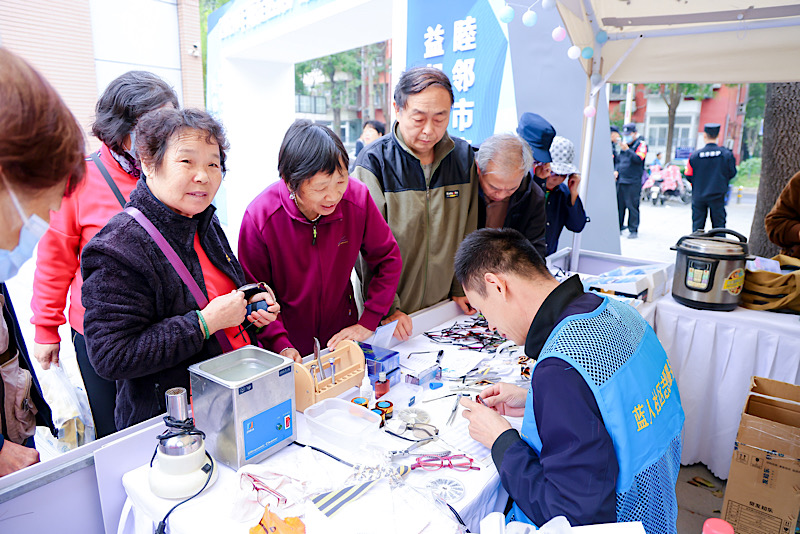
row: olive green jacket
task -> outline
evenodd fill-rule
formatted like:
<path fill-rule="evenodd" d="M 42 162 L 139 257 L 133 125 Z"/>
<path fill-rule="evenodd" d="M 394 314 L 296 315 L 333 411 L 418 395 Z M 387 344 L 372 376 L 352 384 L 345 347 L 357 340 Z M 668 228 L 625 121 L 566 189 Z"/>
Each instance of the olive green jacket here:
<path fill-rule="evenodd" d="M 370 144 L 360 152 L 352 175 L 367 185 L 374 201 L 388 223 L 399 246 L 403 262 L 403 268 L 392 312 L 397 309 L 409 314 L 453 296 L 464 296 L 463 290 L 454 277 L 454 255 L 463 238 L 477 228 L 478 202 L 478 182 L 472 146 L 460 139 L 453 139 L 446 134 L 434 147 L 434 159 L 430 179 L 426 181 L 420 161 L 405 144 L 395 123 L 390 134 Z M 362 281 L 368 282 L 369 274 L 360 269 Z"/>

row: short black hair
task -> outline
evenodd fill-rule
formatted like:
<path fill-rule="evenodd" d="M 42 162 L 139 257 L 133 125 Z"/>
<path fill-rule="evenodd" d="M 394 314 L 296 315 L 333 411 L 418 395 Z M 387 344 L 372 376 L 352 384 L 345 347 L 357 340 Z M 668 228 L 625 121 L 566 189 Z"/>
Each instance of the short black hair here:
<path fill-rule="evenodd" d="M 464 289 L 476 292 L 483 297 L 488 296 L 483 276 L 488 272 L 497 274 L 510 273 L 525 277 L 539 278 L 543 277 L 552 278 L 542 257 L 523 234 L 511 228 L 485 228 L 470 233 L 461 243 L 455 255 L 455 276 Z"/>
<path fill-rule="evenodd" d="M 217 144 L 219 148 L 220 162 L 220 168 L 224 176 L 226 169 L 226 151 L 229 147 L 222 124 L 205 111 L 193 108 L 186 108 L 181 110 L 173 108 L 164 108 L 151 111 L 140 117 L 135 129 L 137 155 L 143 164 L 157 168 L 161 167 L 169 142 L 174 136 L 186 131 L 197 131 L 205 134 L 205 140 L 210 144 Z"/>
<path fill-rule="evenodd" d="M 329 128 L 323 125 L 317 124 L 305 119 L 297 120 L 290 126 L 285 135 L 280 148 L 278 160 L 278 173 L 291 191 L 297 191 L 302 182 L 321 172 L 330 175 L 337 171 L 348 173 L 349 158 L 346 150 L 340 138 Z"/>
<path fill-rule="evenodd" d="M 364 128 L 369 126 L 376 130 L 381 136 L 385 135 L 385 123 L 377 120 L 369 120 L 364 123 Z"/>
<path fill-rule="evenodd" d="M 124 153 L 123 143 L 126 137 L 134 128 L 139 118 L 146 113 L 171 103 L 174 108 L 180 107 L 176 93 L 163 79 L 152 73 L 144 71 L 130 71 L 119 76 L 109 84 L 97 102 L 95 122 L 91 126 L 93 135 L 115 152 Z"/>
<path fill-rule="evenodd" d="M 444 72 L 438 68 L 428 67 L 415 67 L 405 71 L 400 78 L 394 92 L 394 99 L 399 109 L 405 109 L 407 98 L 411 95 L 420 93 L 431 86 L 436 85 L 440 86 L 448 91 L 452 105 L 454 101 L 454 96 L 450 80 Z"/>

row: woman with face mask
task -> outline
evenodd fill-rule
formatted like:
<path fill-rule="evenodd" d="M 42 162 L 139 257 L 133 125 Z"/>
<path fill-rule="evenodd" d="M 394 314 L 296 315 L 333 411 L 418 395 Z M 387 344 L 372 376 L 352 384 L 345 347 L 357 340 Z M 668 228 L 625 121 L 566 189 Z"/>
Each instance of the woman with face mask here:
<path fill-rule="evenodd" d="M 31 256 L 38 241 L 47 230 L 51 210 L 58 210 L 63 196 L 74 191 L 83 178 L 85 172 L 83 131 L 75 118 L 50 84 L 24 61 L 7 50 L 0 48 L 0 206 L 0 283 L 10 279 Z M 30 364 L 4 284 L 2 286 L 3 320 L 0 329 L 0 414 L 3 432 L 0 436 L 0 477 L 38 462 L 38 452 L 24 445 L 32 445 L 32 435 L 37 424 L 52 427 L 51 412 L 43 400 L 38 382 L 29 372 Z"/>
<path fill-rule="evenodd" d="M 114 414 L 116 383 L 97 376 L 88 359 L 83 327 L 84 309 L 81 303 L 82 280 L 80 270 L 80 254 L 83 248 L 128 201 L 141 172 L 135 153 L 134 127 L 139 118 L 147 112 L 164 107 L 177 108 L 179 104 L 176 94 L 167 83 L 154 74 L 143 71 L 130 71 L 118 77 L 110 83 L 98 100 L 92 132 L 103 144 L 98 151 L 87 158 L 87 179 L 75 193 L 63 202 L 61 210 L 52 217 L 50 228 L 39 244 L 32 302 L 33 322 L 35 326 L 34 355 L 45 370 L 59 362 L 60 340 L 58 329 L 65 321 L 64 310 L 68 291 L 71 295 L 68 315 L 72 333 L 72 340 L 91 409 L 97 438 L 101 438 L 115 431 Z"/>

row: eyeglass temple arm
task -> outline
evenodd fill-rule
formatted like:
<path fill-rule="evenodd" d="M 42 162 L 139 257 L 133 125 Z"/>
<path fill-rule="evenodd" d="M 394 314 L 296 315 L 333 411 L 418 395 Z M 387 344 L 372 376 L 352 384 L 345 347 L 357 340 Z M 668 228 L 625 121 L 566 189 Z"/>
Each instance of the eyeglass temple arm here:
<path fill-rule="evenodd" d="M 258 490 L 263 490 L 268 492 L 278 499 L 278 505 L 284 505 L 287 501 L 286 497 L 282 495 L 282 494 L 266 485 L 261 479 L 253 475 L 247 474 L 248 478 L 250 479 L 254 486 Z"/>

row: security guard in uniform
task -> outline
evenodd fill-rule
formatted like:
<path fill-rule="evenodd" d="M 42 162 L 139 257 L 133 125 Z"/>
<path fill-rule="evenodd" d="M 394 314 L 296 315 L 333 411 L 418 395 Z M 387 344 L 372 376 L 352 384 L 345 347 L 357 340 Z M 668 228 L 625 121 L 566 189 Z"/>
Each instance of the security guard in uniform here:
<path fill-rule="evenodd" d="M 730 150 L 717 144 L 721 125 L 713 123 L 707 123 L 704 127 L 704 139 L 707 145 L 691 154 L 686 168 L 685 174 L 693 186 L 692 195 L 692 232 L 704 229 L 708 210 L 710 210 L 712 228 L 724 228 L 726 223 L 725 197 L 729 183 L 736 175 L 736 164 L 734 156 Z"/>

